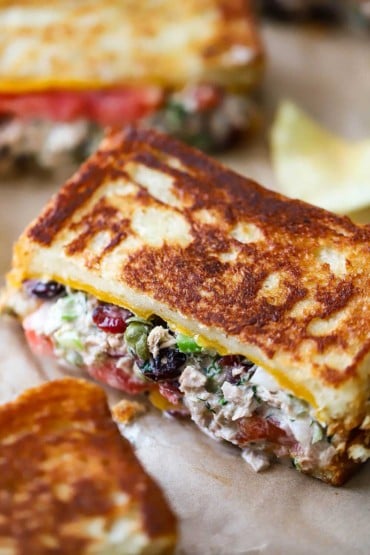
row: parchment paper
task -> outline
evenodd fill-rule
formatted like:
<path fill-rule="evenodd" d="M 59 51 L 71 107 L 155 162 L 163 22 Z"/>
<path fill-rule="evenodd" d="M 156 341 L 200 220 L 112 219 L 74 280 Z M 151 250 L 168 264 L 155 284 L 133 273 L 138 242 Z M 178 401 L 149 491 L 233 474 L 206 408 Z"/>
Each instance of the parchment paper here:
<path fill-rule="evenodd" d="M 125 432 L 134 444 L 138 455 L 148 470 L 161 484 L 180 519 L 181 537 L 178 554 L 195 555 L 253 555 L 262 554 L 277 555 L 370 554 L 370 465 L 365 466 L 345 487 L 338 489 L 301 475 L 292 469 L 278 465 L 266 472 L 255 474 L 241 459 L 236 449 L 216 443 L 199 432 L 190 423 L 166 419 L 153 411 L 130 426 Z M 263 96 L 267 107 L 266 130 L 280 98 L 291 98 L 330 128 L 350 138 L 370 137 L 370 40 L 363 37 L 356 37 L 333 31 L 327 32 L 268 26 L 264 33 L 270 56 Z M 38 213 L 40 208 L 72 169 L 66 167 L 52 180 L 33 178 L 2 181 L 0 198 L 0 274 L 4 273 L 10 262 L 11 245 L 25 225 Z M 50 363 L 42 365 L 31 356 L 16 325 L 7 319 L 0 322 L 0 402 L 7 401 L 24 389 L 48 379 L 62 376 L 63 372 Z M 266 133 L 262 133 L 258 141 L 240 146 L 223 157 L 223 161 L 272 188 L 276 187 L 268 158 Z M 110 390 L 108 395 L 113 404 L 121 395 Z"/>

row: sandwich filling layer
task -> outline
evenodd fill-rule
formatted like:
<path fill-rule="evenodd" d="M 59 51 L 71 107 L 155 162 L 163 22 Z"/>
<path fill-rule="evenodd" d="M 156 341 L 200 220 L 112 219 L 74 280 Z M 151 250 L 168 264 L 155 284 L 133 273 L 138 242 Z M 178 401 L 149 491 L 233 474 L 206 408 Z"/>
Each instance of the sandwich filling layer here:
<path fill-rule="evenodd" d="M 272 460 L 291 461 L 298 469 L 312 473 L 318 473 L 329 466 L 336 453 L 336 437 L 328 437 L 325 426 L 316 420 L 310 405 L 279 386 L 272 376 L 259 366 L 237 354 L 221 356 L 215 351 L 198 345 L 196 339 L 174 331 L 158 315 L 145 319 L 139 318 L 126 309 L 99 301 L 91 295 L 65 287 L 57 282 L 30 281 L 25 281 L 22 289 L 10 298 L 8 306 L 21 320 L 29 343 L 35 352 L 55 356 L 59 363 L 72 370 L 85 369 L 95 378 L 129 393 L 156 392 L 163 401 L 162 406 L 170 415 L 188 415 L 206 433 L 217 440 L 229 442 L 241 448 L 243 458 L 257 471 L 267 467 Z"/>
<path fill-rule="evenodd" d="M 225 147 L 243 130 L 249 129 L 253 109 L 252 100 L 237 94 L 230 93 L 220 87 L 204 84 L 187 87 L 180 91 L 166 94 L 158 87 L 150 87 L 138 89 L 128 88 L 94 91 L 53 91 L 22 94 L 0 94 L 0 168 L 7 168 L 15 163 L 19 166 L 29 159 L 42 168 L 53 168 L 64 163 L 83 160 L 94 150 L 101 139 L 103 127 L 111 125 L 118 126 L 140 120 L 143 124 L 165 131 L 203 150 L 217 150 Z"/>

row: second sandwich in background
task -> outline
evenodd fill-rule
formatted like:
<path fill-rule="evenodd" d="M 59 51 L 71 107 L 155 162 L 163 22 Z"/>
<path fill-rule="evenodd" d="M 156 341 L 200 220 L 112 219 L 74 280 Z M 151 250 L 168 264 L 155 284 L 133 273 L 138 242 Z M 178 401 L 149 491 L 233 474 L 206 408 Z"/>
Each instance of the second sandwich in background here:
<path fill-rule="evenodd" d="M 140 121 L 146 125 L 158 127 L 202 149 L 211 150 L 223 148 L 251 124 L 251 104 L 248 91 L 260 80 L 263 58 L 261 45 L 249 2 L 240 0 L 204 0 L 187 2 L 114 0 L 104 1 L 56 1 L 51 4 L 42 0 L 30 3 L 23 1 L 0 6 L 0 170 L 31 161 L 42 167 L 52 168 L 73 158 L 83 159 L 101 137 L 101 127 Z"/>

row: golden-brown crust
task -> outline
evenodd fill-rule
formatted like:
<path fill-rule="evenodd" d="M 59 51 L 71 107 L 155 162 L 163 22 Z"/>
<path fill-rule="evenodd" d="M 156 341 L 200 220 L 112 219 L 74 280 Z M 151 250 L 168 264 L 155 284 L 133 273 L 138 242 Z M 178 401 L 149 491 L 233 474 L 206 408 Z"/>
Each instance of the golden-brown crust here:
<path fill-rule="evenodd" d="M 168 549 L 174 546 L 176 531 L 175 519 L 158 487 L 146 474 L 136 458 L 128 441 L 121 437 L 111 418 L 104 392 L 97 386 L 81 380 L 68 378 L 51 382 L 25 392 L 16 401 L 0 407 L 0 543 L 7 538 L 13 547 L 15 555 L 57 555 L 84 553 L 95 541 L 85 526 L 90 521 L 93 528 L 94 519 L 101 519 L 106 528 L 101 531 L 101 535 L 109 534 L 109 527 L 117 521 L 124 522 L 125 518 L 134 519 L 138 534 L 144 533 L 149 542 L 166 537 Z"/>
<path fill-rule="evenodd" d="M 356 429 L 351 431 L 346 439 L 341 444 L 337 446 L 337 452 L 336 454 L 327 466 L 322 467 L 307 473 L 313 476 L 320 479 L 333 486 L 341 486 L 348 481 L 354 473 L 358 470 L 360 466 L 366 460 L 359 458 L 351 458 L 351 449 L 354 445 L 359 446 L 363 449 L 369 449 L 370 445 L 370 435 L 369 431 Z"/>
<path fill-rule="evenodd" d="M 291 201 L 227 170 L 199 153 L 182 147 L 179 143 L 147 131 L 132 130 L 126 133 L 121 154 L 127 159 L 159 170 L 175 178 L 180 191 L 187 196 L 186 216 L 191 223 L 194 240 L 186 251 L 164 245 L 161 251 L 145 247 L 135 253 L 123 270 L 124 281 L 147 292 L 208 324 L 222 327 L 227 334 L 239 334 L 242 340 L 254 336 L 256 341 L 265 347 L 271 355 L 279 344 L 288 344 L 294 350 L 305 336 L 316 342 L 319 352 L 340 340 L 346 346 L 347 342 L 344 334 L 314 336 L 306 331 L 313 314 L 294 322 L 290 321 L 289 312 L 297 302 L 306 298 L 308 291 L 304 283 L 307 262 L 302 264 L 304 253 L 314 261 L 310 251 L 328 237 L 338 248 L 358 246 L 365 255 L 370 253 L 370 228 L 358 227 L 348 219 L 334 215 L 299 201 Z M 114 151 L 105 151 L 87 164 L 81 174 L 67 186 L 51 208 L 29 231 L 29 237 L 40 244 L 51 245 L 56 235 L 104 180 L 125 177 L 125 173 L 115 168 L 105 169 L 113 161 Z M 80 222 L 71 224 L 70 228 L 81 233 L 66 246 L 68 256 L 84 250 L 87 239 L 103 229 L 111 231 L 113 236 L 109 249 L 127 236 L 128 220 L 119 216 L 119 211 L 102 198 Z M 345 307 L 356 294 L 356 288 L 364 287 L 370 282 L 367 275 L 358 275 L 357 285 L 347 279 L 336 279 L 329 268 L 321 267 L 327 279 L 316 287 L 315 299 L 320 305 L 313 317 L 325 319 Z M 231 227 L 242 220 L 255 223 L 269 237 L 268 248 L 261 251 L 260 244 L 238 245 L 241 251 L 232 271 L 242 277 L 234 290 L 228 287 L 223 278 L 229 264 L 220 262 L 216 255 L 234 248 L 235 241 L 220 229 L 222 221 Z M 266 277 L 275 270 L 285 272 L 287 292 L 284 303 L 272 304 L 262 298 L 256 302 L 256 295 Z M 219 291 L 215 313 L 209 310 L 212 301 L 203 309 L 200 288 L 208 279 Z M 196 210 L 205 209 L 210 210 L 216 207 L 218 212 L 216 226 L 199 224 L 191 214 Z M 176 157 L 187 168 L 192 168 L 191 175 L 169 167 L 157 157 L 160 151 Z M 330 369 L 321 369 L 329 382 L 338 383 L 354 373 L 355 361 L 345 374 L 330 373 Z M 140 190 L 142 204 L 150 203 L 150 197 Z M 358 313 L 352 325 L 360 330 Z M 289 243 L 295 234 L 299 234 L 299 240 Z M 153 275 L 164 277 L 160 282 L 153 279 Z M 266 345 L 267 338 L 275 340 Z M 150 152 L 148 146 L 159 151 Z"/>
<path fill-rule="evenodd" d="M 217 330 L 217 343 L 231 352 L 240 352 L 260 361 L 286 386 L 300 385 L 303 394 L 295 393 L 319 407 L 330 405 L 331 416 L 352 412 L 351 428 L 360 424 L 369 390 L 370 312 L 369 296 L 370 226 L 357 226 L 348 219 L 296 200 L 290 200 L 226 169 L 201 153 L 165 136 L 151 131 L 129 128 L 124 131 L 112 132 L 101 148 L 66 185 L 21 239 L 16 249 L 15 270 L 22 277 L 39 274 L 35 252 L 42 249 L 47 259 L 49 249 L 59 249 L 71 266 L 69 276 L 46 265 L 42 273 L 71 284 L 81 284 L 82 289 L 94 292 L 92 277 L 107 280 L 124 290 L 133 291 L 182 317 L 182 322 L 203 326 L 205 338 L 211 337 L 211 330 Z M 87 240 L 93 243 L 103 229 L 110 236 L 97 253 L 87 247 Z M 118 304 L 125 304 L 125 299 L 111 293 L 100 281 L 95 290 Z M 159 172 L 153 182 L 139 174 L 144 170 Z M 150 226 L 153 213 L 158 220 L 150 231 L 143 231 L 144 221 Z M 167 188 L 164 192 L 155 192 L 159 175 Z M 80 275 L 89 268 L 88 278 L 77 279 L 77 268 Z M 335 390 L 343 391 L 344 404 L 339 405 L 340 396 Z M 161 223 L 168 220 L 170 227 Z"/>
<path fill-rule="evenodd" d="M 352 461 L 346 456 L 342 456 L 340 457 L 334 457 L 329 467 L 324 468 L 319 468 L 314 471 L 307 472 L 303 471 L 302 472 L 312 476 L 321 480 L 332 486 L 336 486 L 338 487 L 344 485 L 359 468 L 359 464 Z"/>

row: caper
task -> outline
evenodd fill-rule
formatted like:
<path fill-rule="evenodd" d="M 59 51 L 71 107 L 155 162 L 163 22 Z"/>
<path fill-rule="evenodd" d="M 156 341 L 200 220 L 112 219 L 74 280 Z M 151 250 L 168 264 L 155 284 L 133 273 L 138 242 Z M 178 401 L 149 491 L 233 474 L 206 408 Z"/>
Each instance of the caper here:
<path fill-rule="evenodd" d="M 142 335 L 138 341 L 136 343 L 135 347 L 136 353 L 139 357 L 141 360 L 145 361 L 150 358 L 149 357 L 150 355 L 147 343 L 147 335 Z"/>
<path fill-rule="evenodd" d="M 148 330 L 148 326 L 145 325 L 139 322 L 131 322 L 128 326 L 125 332 L 124 337 L 127 346 L 133 350 L 139 356 L 141 360 L 147 360 L 149 357 L 149 352 L 147 344 Z"/>
<path fill-rule="evenodd" d="M 137 342 L 143 335 L 147 337 L 147 326 L 138 322 L 133 322 L 128 325 L 124 334 L 124 338 L 128 346 L 129 346 L 134 348 Z"/>

